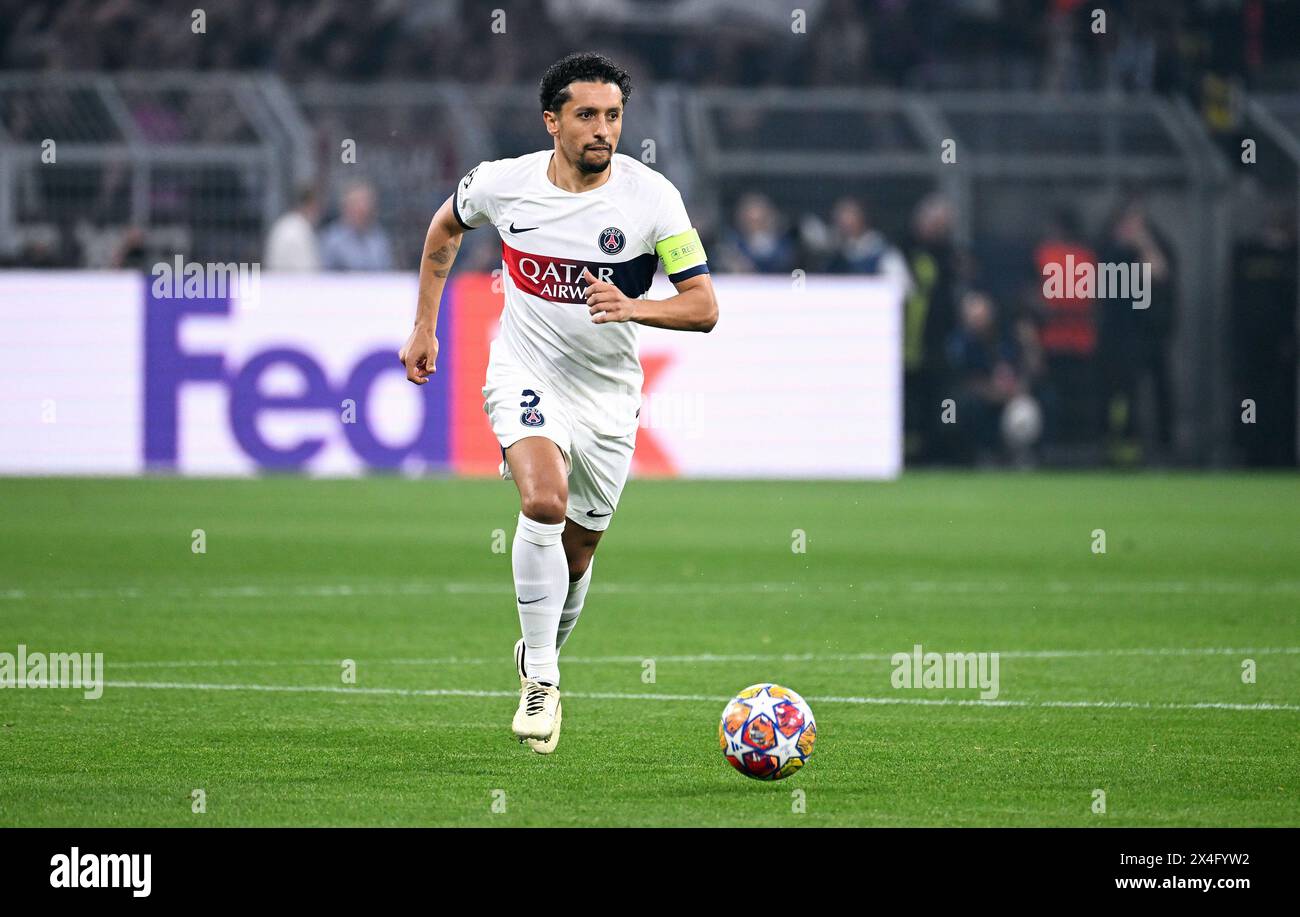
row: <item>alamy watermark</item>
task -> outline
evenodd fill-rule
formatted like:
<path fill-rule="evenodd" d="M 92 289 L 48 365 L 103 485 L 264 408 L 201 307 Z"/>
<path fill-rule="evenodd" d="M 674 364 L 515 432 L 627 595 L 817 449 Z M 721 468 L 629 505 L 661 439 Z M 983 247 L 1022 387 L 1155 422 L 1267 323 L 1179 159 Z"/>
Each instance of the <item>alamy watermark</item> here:
<path fill-rule="evenodd" d="M 151 854 L 107 854 L 81 853 L 80 848 L 73 846 L 68 854 L 57 854 L 50 859 L 51 866 L 50 885 L 54 888 L 130 888 L 134 897 L 148 897 L 151 892 Z"/>
<path fill-rule="evenodd" d="M 0 652 L 0 688 L 70 688 L 83 690 L 85 699 L 99 699 L 103 691 L 103 653 L 28 653 L 26 645 L 18 644 L 17 653 Z"/>
<path fill-rule="evenodd" d="M 1085 262 L 1076 263 L 1073 254 L 1066 254 L 1064 263 L 1052 262 L 1043 265 L 1043 294 L 1046 299 L 1109 299 L 1132 300 L 1133 310 L 1144 310 L 1149 307 L 1151 298 L 1151 264 L 1147 262 L 1119 263 L 1113 262 L 1095 263 Z"/>
<path fill-rule="evenodd" d="M 151 293 L 157 299 L 237 298 L 243 307 L 254 308 L 261 302 L 260 263 L 232 262 L 214 263 L 187 262 L 178 253 L 172 262 L 158 262 L 151 268 Z"/>
<path fill-rule="evenodd" d="M 892 667 L 891 684 L 895 689 L 923 689 L 942 688 L 951 689 L 980 688 L 980 698 L 986 700 L 995 699 L 999 693 L 999 654 L 995 652 L 944 653 L 924 652 L 921 644 L 915 644 L 910 653 L 904 652 L 895 653 L 891 658 Z"/>

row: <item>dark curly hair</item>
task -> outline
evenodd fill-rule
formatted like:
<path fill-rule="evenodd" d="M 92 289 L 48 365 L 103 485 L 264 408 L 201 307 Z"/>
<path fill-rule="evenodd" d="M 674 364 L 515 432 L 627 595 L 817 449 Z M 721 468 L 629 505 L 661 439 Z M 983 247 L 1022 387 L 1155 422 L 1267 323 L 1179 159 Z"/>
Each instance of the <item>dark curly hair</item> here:
<path fill-rule="evenodd" d="M 622 103 L 626 105 L 632 90 L 631 76 L 627 72 L 604 55 L 588 52 L 574 52 L 557 61 L 547 69 L 540 82 L 539 93 L 542 110 L 558 114 L 564 105 L 572 96 L 567 87 L 574 81 L 611 83 L 621 89 Z"/>

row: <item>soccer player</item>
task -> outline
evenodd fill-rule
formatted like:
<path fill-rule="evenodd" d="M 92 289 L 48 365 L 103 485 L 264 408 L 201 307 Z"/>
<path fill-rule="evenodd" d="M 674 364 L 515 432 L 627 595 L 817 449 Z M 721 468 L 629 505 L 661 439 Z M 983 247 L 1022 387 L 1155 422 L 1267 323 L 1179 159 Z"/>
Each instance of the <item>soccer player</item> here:
<path fill-rule="evenodd" d="M 516 158 L 482 162 L 465 176 L 431 221 L 422 256 L 415 326 L 399 355 L 411 383 L 426 384 L 439 355 L 436 328 L 441 294 L 464 232 L 492 223 L 502 238 L 504 303 L 499 337 L 491 344 L 483 404 L 502 451 L 501 475 L 519 488 L 520 511 L 512 548 L 512 568 L 522 636 L 514 651 L 522 691 L 512 731 L 538 753 L 549 754 L 558 742 L 561 720 L 558 653 L 579 619 L 592 576 L 594 552 L 617 507 L 631 465 L 637 429 L 643 376 L 637 353 L 637 324 L 674 330 L 710 332 L 719 313 L 705 255 L 678 191 L 668 180 L 634 158 L 617 153 L 631 82 L 627 73 L 604 56 L 579 52 L 552 64 L 539 83 L 542 118 L 554 147 Z M 659 261 L 679 294 L 660 301 L 645 298 Z"/>

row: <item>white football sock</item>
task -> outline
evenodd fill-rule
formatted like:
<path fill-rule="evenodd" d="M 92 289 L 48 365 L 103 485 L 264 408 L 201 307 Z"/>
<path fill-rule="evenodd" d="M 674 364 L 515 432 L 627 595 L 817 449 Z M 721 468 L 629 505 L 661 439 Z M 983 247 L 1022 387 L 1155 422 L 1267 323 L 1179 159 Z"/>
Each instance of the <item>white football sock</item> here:
<path fill-rule="evenodd" d="M 557 638 L 557 652 L 562 647 L 574 628 L 582 611 L 592 574 L 593 558 L 589 563 L 587 569 L 579 579 L 569 584 L 567 597 L 560 617 Z"/>
<path fill-rule="evenodd" d="M 529 519 L 521 511 L 512 547 L 512 563 L 518 610 L 525 647 L 525 670 L 529 678 L 558 685 L 557 632 L 569 585 L 568 565 L 561 538 L 566 523 L 546 524 Z"/>

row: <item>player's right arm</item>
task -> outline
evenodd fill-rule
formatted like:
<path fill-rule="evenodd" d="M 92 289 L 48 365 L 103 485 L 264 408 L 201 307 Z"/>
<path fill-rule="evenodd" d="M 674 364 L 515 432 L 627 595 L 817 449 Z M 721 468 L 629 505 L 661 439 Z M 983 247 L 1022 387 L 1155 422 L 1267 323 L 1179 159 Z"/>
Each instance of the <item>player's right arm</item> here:
<path fill-rule="evenodd" d="M 436 335 L 438 312 L 443 290 L 460 245 L 465 228 L 457 217 L 455 195 L 447 199 L 434 216 L 427 232 L 420 266 L 416 316 L 414 327 L 406 343 L 399 353 L 399 358 L 405 367 L 408 380 L 418 385 L 427 383 L 429 375 L 435 372 L 439 345 Z"/>

